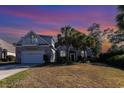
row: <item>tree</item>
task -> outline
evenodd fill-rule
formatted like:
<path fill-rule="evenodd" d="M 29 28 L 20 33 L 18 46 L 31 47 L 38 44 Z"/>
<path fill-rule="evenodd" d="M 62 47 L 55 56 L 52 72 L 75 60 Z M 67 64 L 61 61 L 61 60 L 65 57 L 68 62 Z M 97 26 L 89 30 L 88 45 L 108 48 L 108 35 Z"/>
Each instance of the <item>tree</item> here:
<path fill-rule="evenodd" d="M 95 41 L 95 45 L 96 45 L 94 49 L 94 52 L 96 56 L 97 58 L 101 52 L 102 48 L 103 37 L 103 33 L 100 29 L 100 25 L 95 23 L 93 23 L 88 29 L 89 32 L 90 30 L 90 36 L 94 37 L 96 42 Z"/>
<path fill-rule="evenodd" d="M 69 62 L 69 46 L 72 45 L 73 39 L 74 34 L 73 36 L 74 32 L 75 34 L 74 28 L 72 28 L 72 27 L 68 25 L 69 26 L 65 26 L 61 28 L 61 33 L 62 34 L 58 35 L 58 45 L 65 45 L 66 47 L 66 60 L 68 64 Z"/>
<path fill-rule="evenodd" d="M 84 52 L 84 57 L 85 57 L 87 50 L 88 46 L 90 48 L 94 48 L 95 44 L 95 38 L 91 36 L 86 35 L 83 33 L 82 33 L 68 25 L 69 26 L 65 26 L 61 28 L 61 34 L 58 35 L 58 41 L 56 45 L 58 45 L 56 46 L 62 45 L 66 46 L 66 61 L 69 62 L 69 47 L 72 46 L 76 49 L 79 50 L 83 50 Z"/>
<path fill-rule="evenodd" d="M 118 30 L 115 32 L 110 36 L 110 40 L 112 43 L 112 48 L 109 50 L 114 51 L 122 50 L 124 47 L 124 6 L 122 5 L 118 6 L 117 10 L 118 8 L 118 13 L 116 17 L 117 27 L 118 25 Z M 116 48 L 116 49 L 115 50 L 115 48 Z"/>
<path fill-rule="evenodd" d="M 116 17 L 117 26 L 119 27 L 119 30 L 123 31 L 124 29 L 124 6 L 123 5 L 119 5 L 121 6 L 118 6 L 118 13 Z"/>
<path fill-rule="evenodd" d="M 77 49 L 83 50 L 84 52 L 84 58 L 86 54 L 85 55 L 86 49 L 86 44 L 87 46 L 86 42 L 87 44 L 86 37 L 88 37 L 84 34 L 80 33 L 79 35 L 76 35 L 76 39 L 75 37 L 72 43 L 73 47 L 75 47 Z"/>
<path fill-rule="evenodd" d="M 80 36 L 79 34 L 75 40 L 75 42 L 73 42 L 73 46 L 76 48 L 84 51 L 84 58 L 86 58 L 87 48 L 88 48 L 92 49 L 95 45 L 95 38 L 91 36 L 90 36 L 80 33 Z"/>

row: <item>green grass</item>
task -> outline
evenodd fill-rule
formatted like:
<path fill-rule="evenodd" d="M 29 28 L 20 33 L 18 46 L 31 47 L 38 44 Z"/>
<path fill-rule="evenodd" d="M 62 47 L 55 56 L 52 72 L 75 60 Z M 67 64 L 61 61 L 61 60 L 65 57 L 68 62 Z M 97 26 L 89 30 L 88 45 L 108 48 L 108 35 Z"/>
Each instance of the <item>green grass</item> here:
<path fill-rule="evenodd" d="M 0 87 L 16 87 L 16 83 L 19 82 L 24 79 L 31 74 L 28 72 L 28 70 L 24 71 L 23 71 L 11 76 L 0 81 Z"/>

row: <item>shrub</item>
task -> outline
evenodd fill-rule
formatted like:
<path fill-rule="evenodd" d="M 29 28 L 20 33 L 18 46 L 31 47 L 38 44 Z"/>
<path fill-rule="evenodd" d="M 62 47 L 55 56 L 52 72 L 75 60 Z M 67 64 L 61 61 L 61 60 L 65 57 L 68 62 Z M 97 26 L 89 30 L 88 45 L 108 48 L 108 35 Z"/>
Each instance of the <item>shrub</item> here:
<path fill-rule="evenodd" d="M 8 55 L 6 59 L 8 61 L 15 61 L 15 56 L 9 55 Z"/>
<path fill-rule="evenodd" d="M 95 57 L 92 57 L 88 59 L 90 60 L 88 61 L 93 62 L 100 62 L 99 58 Z"/>
<path fill-rule="evenodd" d="M 109 51 L 106 53 L 101 53 L 99 56 L 100 60 L 103 62 L 108 61 L 109 58 L 116 56 L 119 57 L 116 55 L 123 55 L 124 53 L 124 49 L 121 49 L 117 51 Z"/>
<path fill-rule="evenodd" d="M 57 61 L 58 64 L 62 64 L 66 63 L 66 57 L 59 57 Z"/>
<path fill-rule="evenodd" d="M 45 64 L 49 64 L 50 62 L 48 55 L 44 55 L 43 58 L 43 59 L 45 62 Z"/>
<path fill-rule="evenodd" d="M 116 55 L 120 55 L 124 54 L 124 49 L 121 49 L 117 51 L 108 51 L 110 52 L 106 53 L 106 56 L 110 57 Z"/>
<path fill-rule="evenodd" d="M 115 66 L 122 67 L 124 67 L 124 54 L 120 55 L 116 55 L 111 57 L 107 59 L 108 64 Z"/>

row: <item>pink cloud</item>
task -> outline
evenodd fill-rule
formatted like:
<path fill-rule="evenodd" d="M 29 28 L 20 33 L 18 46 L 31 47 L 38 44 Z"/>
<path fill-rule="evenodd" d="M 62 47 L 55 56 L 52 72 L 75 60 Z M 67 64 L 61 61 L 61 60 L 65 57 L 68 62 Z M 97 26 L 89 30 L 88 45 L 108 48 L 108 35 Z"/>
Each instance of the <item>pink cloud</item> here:
<path fill-rule="evenodd" d="M 61 33 L 57 31 L 52 31 L 46 30 L 44 31 L 38 32 L 38 34 L 45 35 L 56 36 Z"/>
<path fill-rule="evenodd" d="M 9 9 L 3 8 L 4 9 L 0 8 L 0 12 L 6 14 L 7 14 L 18 17 L 26 18 L 30 19 L 34 21 L 41 22 L 42 21 L 46 23 L 47 22 L 64 22 L 64 18 L 67 17 L 68 17 L 68 16 L 64 14 L 64 16 L 62 12 L 58 12 L 55 14 L 49 11 L 50 12 L 47 12 L 43 10 L 37 10 L 39 9 L 35 10 L 34 11 L 36 12 L 30 11 L 31 12 L 27 11 L 22 11 L 12 10 L 10 11 Z M 60 16 L 61 17 L 56 16 L 56 14 Z"/>
<path fill-rule="evenodd" d="M 3 13 L 18 17 L 26 18 L 30 19 L 39 23 L 52 23 L 54 24 L 63 23 L 63 24 L 70 21 L 70 22 L 74 20 L 78 21 L 89 23 L 98 22 L 105 21 L 109 21 L 104 19 L 110 18 L 109 15 L 108 15 L 105 13 L 101 11 L 90 11 L 83 13 L 84 12 L 78 13 L 73 12 L 69 13 L 64 11 L 58 11 L 55 13 L 51 11 L 48 11 L 50 12 L 44 10 L 34 9 L 33 10 L 29 9 L 30 11 L 11 10 L 11 12 L 9 9 L 3 8 L 4 9 L 0 8 L 0 12 Z"/>
<path fill-rule="evenodd" d="M 88 34 L 87 29 L 88 25 L 90 25 L 95 22 L 101 24 L 102 29 L 111 28 L 115 28 L 115 26 L 113 22 L 110 21 L 113 20 L 114 20 L 114 17 L 111 17 L 111 20 L 108 19 L 110 19 L 110 15 L 105 13 L 102 11 L 89 11 L 85 12 L 81 11 L 80 13 L 70 12 L 69 13 L 64 11 L 56 11 L 56 13 L 52 11 L 47 11 L 40 9 L 33 9 L 33 8 L 26 10 L 21 10 L 2 8 L 0 6 L 0 13 L 11 15 L 15 17 L 22 18 L 24 18 L 29 19 L 33 21 L 33 23 L 39 24 L 39 25 L 46 24 L 48 25 L 49 24 L 53 26 L 54 27 L 46 28 L 41 28 L 35 27 L 37 28 L 33 30 L 36 30 L 37 33 L 47 35 L 56 35 L 61 32 L 59 32 L 59 27 L 64 26 L 62 25 L 67 25 L 69 23 L 73 25 L 73 23 L 78 24 L 78 26 L 72 26 L 75 28 L 79 30 L 80 32 Z M 10 28 L 4 27 L 6 28 L 0 28 L 0 32 L 9 33 L 13 34 L 15 36 L 22 36 L 28 32 L 33 28 L 35 28 L 32 24 L 32 23 L 24 23 L 19 25 L 23 27 L 29 26 L 32 28 L 30 29 L 22 29 L 14 28 Z M 57 28 L 58 24 L 59 25 L 58 29 L 54 29 L 52 28 Z M 79 21 L 79 25 L 78 23 Z M 85 23 L 85 27 L 84 25 Z"/>
<path fill-rule="evenodd" d="M 31 31 L 31 30 L 25 29 L 20 29 L 12 28 L 8 28 L 0 27 L 0 33 L 6 33 L 11 34 L 16 37 L 22 37 L 23 36 L 30 31 Z M 48 35 L 53 36 L 55 36 L 60 33 L 59 31 L 55 30 L 44 29 L 42 30 L 33 30 L 35 32 L 38 34 Z"/>

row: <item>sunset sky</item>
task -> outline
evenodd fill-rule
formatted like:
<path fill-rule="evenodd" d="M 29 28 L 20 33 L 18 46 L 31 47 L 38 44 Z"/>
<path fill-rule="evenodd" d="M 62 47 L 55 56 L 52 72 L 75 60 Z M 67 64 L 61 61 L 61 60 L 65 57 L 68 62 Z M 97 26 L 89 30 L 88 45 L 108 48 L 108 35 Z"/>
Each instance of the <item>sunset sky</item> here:
<path fill-rule="evenodd" d="M 59 32 L 61 27 L 62 27 L 69 24 L 73 27 L 81 31 L 82 32 L 86 32 L 87 28 L 93 23 L 98 23 L 101 25 L 102 29 L 109 28 L 107 27 L 114 28 L 115 26 L 115 17 L 117 13 L 117 6 L 90 6 L 83 5 L 81 6 L 53 6 L 55 5 L 49 6 L 45 6 L 41 5 L 43 6 L 0 6 L 0 38 L 2 38 L 11 42 L 15 42 L 16 41 L 26 33 L 32 30 L 40 34 L 51 35 L 57 35 Z"/>

